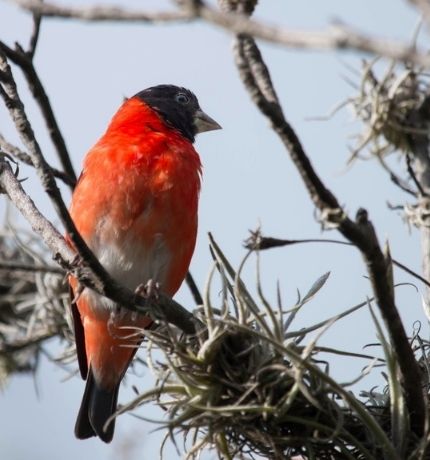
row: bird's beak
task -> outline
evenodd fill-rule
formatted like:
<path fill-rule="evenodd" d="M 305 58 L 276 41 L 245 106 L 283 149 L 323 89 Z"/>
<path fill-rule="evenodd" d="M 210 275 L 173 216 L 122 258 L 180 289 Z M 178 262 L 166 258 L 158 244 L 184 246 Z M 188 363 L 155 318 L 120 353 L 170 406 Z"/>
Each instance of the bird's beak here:
<path fill-rule="evenodd" d="M 216 121 L 210 117 L 200 109 L 195 112 L 194 117 L 194 123 L 197 133 L 200 133 L 213 130 L 222 129 L 220 125 Z"/>

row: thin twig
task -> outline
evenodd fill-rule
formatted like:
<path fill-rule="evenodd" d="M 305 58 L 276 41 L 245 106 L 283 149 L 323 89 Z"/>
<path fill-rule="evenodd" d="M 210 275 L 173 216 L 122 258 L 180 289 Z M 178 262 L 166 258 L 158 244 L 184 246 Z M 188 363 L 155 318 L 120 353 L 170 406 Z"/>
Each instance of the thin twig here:
<path fill-rule="evenodd" d="M 403 191 L 415 197 L 417 197 L 417 193 L 416 192 L 405 185 L 403 180 L 398 176 L 392 172 L 389 173 L 390 177 L 390 180 Z"/>
<path fill-rule="evenodd" d="M 406 154 L 406 160 L 407 170 L 414 183 L 419 191 L 420 195 L 424 197 L 428 196 L 422 185 L 418 179 L 417 178 L 412 166 L 411 162 L 411 158 L 410 154 Z"/>
<path fill-rule="evenodd" d="M 153 12 L 145 11 L 133 11 L 122 8 L 118 6 L 103 5 L 99 5 L 79 7 L 73 7 L 47 2 L 42 3 L 37 0 L 12 0 L 12 2 L 24 9 L 39 14 L 44 17 L 71 19 L 76 19 L 86 21 L 118 21 L 153 23 L 180 22 L 189 20 L 193 18 L 192 14 L 186 11 L 157 11 Z"/>
<path fill-rule="evenodd" d="M 407 193 L 415 197 L 415 199 L 418 195 L 416 191 L 411 189 L 405 182 L 402 178 L 397 175 L 386 163 L 381 155 L 377 155 L 377 159 L 378 159 L 380 164 L 383 168 L 389 175 L 392 182 L 402 190 Z"/>
<path fill-rule="evenodd" d="M 428 26 L 430 26 L 430 5 L 427 0 L 408 0 L 411 4 L 415 5 L 421 12 Z"/>
<path fill-rule="evenodd" d="M 265 250 L 273 248 L 282 247 L 296 244 L 311 243 L 323 243 L 338 244 L 352 247 L 355 245 L 350 242 L 332 239 L 323 239 L 319 238 L 315 239 L 283 239 L 263 236 L 252 231 L 251 237 L 246 240 L 244 244 L 245 248 L 256 250 Z M 420 275 L 396 259 L 392 258 L 393 264 L 410 275 L 414 277 L 429 287 L 430 287 L 430 282 Z"/>
<path fill-rule="evenodd" d="M 8 142 L 0 132 L 0 153 L 2 150 L 6 153 L 14 157 L 24 163 L 30 166 L 34 167 L 31 159 L 29 155 L 20 149 L 16 146 Z M 75 186 L 75 181 L 65 173 L 51 166 L 50 167 L 52 172 L 55 177 L 61 180 L 72 188 Z"/>
<path fill-rule="evenodd" d="M 42 15 L 41 17 L 40 13 L 34 12 L 33 15 L 33 29 L 32 34 L 30 38 L 27 54 L 31 60 L 33 60 L 37 45 L 40 33 Z"/>

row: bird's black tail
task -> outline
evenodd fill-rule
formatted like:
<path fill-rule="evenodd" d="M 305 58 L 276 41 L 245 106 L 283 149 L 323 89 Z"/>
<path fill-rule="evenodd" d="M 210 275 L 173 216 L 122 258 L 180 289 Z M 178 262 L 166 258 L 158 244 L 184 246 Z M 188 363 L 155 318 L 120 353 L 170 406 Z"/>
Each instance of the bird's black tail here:
<path fill-rule="evenodd" d="M 78 439 L 85 439 L 94 436 L 98 436 L 104 442 L 109 443 L 113 437 L 115 425 L 115 419 L 110 422 L 108 426 L 104 429 L 106 422 L 116 410 L 119 386 L 119 383 L 113 390 L 107 390 L 99 386 L 96 382 L 90 366 L 87 378 L 85 390 L 75 426 L 75 434 Z"/>

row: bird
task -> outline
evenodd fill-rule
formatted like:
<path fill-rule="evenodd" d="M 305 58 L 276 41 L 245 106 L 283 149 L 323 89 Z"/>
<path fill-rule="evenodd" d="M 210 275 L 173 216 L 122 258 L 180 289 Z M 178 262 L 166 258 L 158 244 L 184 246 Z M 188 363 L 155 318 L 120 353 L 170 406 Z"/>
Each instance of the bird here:
<path fill-rule="evenodd" d="M 133 290 L 147 282 L 157 283 L 161 291 L 171 296 L 177 292 L 187 273 L 196 242 L 198 202 L 201 182 L 202 167 L 199 155 L 193 145 L 197 134 L 222 128 L 219 124 L 201 109 L 197 97 L 190 90 L 174 85 L 164 84 L 148 88 L 125 100 L 111 120 L 106 131 L 84 158 L 82 171 L 72 195 L 69 211 L 78 232 L 106 270 L 116 281 Z M 75 427 L 75 435 L 79 440 L 97 436 L 107 444 L 113 439 L 116 419 L 110 419 L 116 410 L 120 383 L 143 338 L 141 333 L 135 332 L 153 325 L 150 316 L 133 312 L 88 288 L 83 289 L 75 277 L 70 274 L 71 308 L 79 368 L 86 385 Z"/>

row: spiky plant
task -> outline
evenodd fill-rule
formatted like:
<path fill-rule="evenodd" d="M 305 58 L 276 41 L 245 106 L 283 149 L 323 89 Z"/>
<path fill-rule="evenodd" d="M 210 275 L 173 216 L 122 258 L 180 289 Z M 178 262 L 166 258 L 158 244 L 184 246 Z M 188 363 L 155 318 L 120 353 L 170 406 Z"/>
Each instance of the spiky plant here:
<path fill-rule="evenodd" d="M 363 392 L 361 400 L 331 377 L 321 357 L 324 349 L 317 346 L 318 337 L 337 321 L 349 315 L 360 308 L 371 307 L 370 299 L 338 315 L 304 329 L 293 330 L 295 314 L 319 291 L 329 277 L 327 273 L 317 280 L 306 295 L 291 308 L 286 309 L 280 303 L 274 308 L 265 298 L 258 280 L 255 300 L 241 279 L 241 270 L 251 251 L 236 272 L 215 241 L 211 237 L 211 249 L 215 259 L 215 267 L 209 278 L 203 305 L 197 313 L 202 325 L 201 331 L 195 336 L 185 336 L 174 328 L 164 325 L 157 330 L 145 333 L 148 338 L 148 364 L 156 377 L 156 385 L 119 410 L 118 415 L 153 401 L 166 412 L 166 439 L 185 440 L 186 459 L 196 459 L 206 449 L 215 449 L 219 457 L 228 459 L 258 456 L 271 459 L 299 458 L 332 459 L 401 459 L 408 450 L 411 439 L 408 431 L 401 388 L 397 375 L 396 363 L 376 318 L 372 313 L 385 359 L 351 353 L 346 350 L 331 350 L 336 353 L 349 355 L 353 359 L 365 357 L 386 367 L 387 387 L 384 393 Z M 219 308 L 212 305 L 210 292 L 215 270 L 222 281 L 222 296 Z M 153 357 L 154 350 L 161 351 L 163 358 Z"/>

